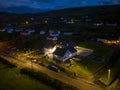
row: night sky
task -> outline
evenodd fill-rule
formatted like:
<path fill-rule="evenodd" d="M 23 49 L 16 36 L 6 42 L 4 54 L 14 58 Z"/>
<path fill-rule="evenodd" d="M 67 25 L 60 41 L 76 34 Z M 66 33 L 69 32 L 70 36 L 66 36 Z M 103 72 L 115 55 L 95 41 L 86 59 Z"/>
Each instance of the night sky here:
<path fill-rule="evenodd" d="M 35 10 L 39 9 L 43 10 L 50 9 L 48 10 L 56 9 L 60 9 L 74 7 L 82 7 L 91 6 L 106 5 L 116 4 L 120 4 L 120 0 L 0 0 L 0 11 L 10 11 L 11 7 L 13 11 L 14 10 L 16 9 L 14 8 L 21 10 L 19 9 L 23 9 L 27 10 L 24 8 L 31 9 L 35 9 L 33 10 L 37 9 Z"/>

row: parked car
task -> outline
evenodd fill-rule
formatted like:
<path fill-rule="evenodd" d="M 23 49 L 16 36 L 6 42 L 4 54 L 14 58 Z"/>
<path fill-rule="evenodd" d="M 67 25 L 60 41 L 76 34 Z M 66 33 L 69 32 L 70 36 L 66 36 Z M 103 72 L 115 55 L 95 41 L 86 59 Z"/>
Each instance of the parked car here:
<path fill-rule="evenodd" d="M 46 66 L 45 65 L 42 61 L 39 61 L 38 64 L 42 66 Z"/>
<path fill-rule="evenodd" d="M 60 71 L 65 72 L 66 72 L 65 68 L 61 67 L 62 66 L 54 65 L 58 68 L 59 68 Z"/>
<path fill-rule="evenodd" d="M 60 72 L 61 71 L 57 68 L 59 67 L 48 65 L 47 68 L 56 72 Z"/>
<path fill-rule="evenodd" d="M 37 60 L 35 59 L 32 60 L 33 63 L 37 63 Z"/>

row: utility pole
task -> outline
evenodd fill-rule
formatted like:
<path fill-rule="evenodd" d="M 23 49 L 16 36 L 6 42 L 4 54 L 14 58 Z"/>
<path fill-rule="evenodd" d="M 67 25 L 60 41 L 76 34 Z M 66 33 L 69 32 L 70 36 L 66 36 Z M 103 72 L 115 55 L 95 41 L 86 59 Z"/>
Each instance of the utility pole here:
<path fill-rule="evenodd" d="M 110 79 L 111 71 L 112 70 L 108 69 L 108 79 L 107 80 L 109 84 Z"/>

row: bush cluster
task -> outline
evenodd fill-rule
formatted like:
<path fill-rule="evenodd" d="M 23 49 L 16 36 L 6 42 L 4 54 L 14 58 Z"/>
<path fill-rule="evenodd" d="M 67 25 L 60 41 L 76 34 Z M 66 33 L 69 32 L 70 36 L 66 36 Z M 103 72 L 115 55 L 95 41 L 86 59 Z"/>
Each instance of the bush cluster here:
<path fill-rule="evenodd" d="M 22 69 L 21 69 L 20 73 L 23 74 L 29 75 L 31 77 L 46 84 L 58 90 L 79 90 L 79 89 L 75 87 L 65 83 L 56 79 L 51 78 L 51 77 L 44 73 L 38 71 L 34 71 L 28 68 L 24 68 Z M 72 82 L 71 81 L 71 83 L 72 83 Z"/>
<path fill-rule="evenodd" d="M 3 58 L 0 57 L 0 62 L 6 65 L 10 68 L 14 68 L 17 67 L 16 64 L 12 63 L 8 61 Z"/>

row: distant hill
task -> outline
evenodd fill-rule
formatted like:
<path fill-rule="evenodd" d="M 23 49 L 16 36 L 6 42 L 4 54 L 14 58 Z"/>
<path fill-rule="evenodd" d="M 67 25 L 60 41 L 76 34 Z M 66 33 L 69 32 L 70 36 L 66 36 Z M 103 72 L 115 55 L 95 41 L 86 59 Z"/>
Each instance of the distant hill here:
<path fill-rule="evenodd" d="M 83 16 L 87 16 L 85 15 L 93 17 L 95 19 L 101 19 L 105 20 L 103 19 L 112 20 L 116 20 L 116 21 L 120 20 L 119 17 L 120 19 L 120 5 L 107 5 L 103 6 L 99 6 L 89 7 L 84 7 L 80 8 L 82 7 L 72 8 L 64 9 L 51 11 L 44 13 L 43 14 L 44 17 L 45 15 L 51 17 L 63 17 L 61 16 L 66 17 L 72 17 L 81 18 Z"/>
<path fill-rule="evenodd" d="M 20 21 L 19 20 L 29 19 L 27 18 L 33 17 L 37 19 L 38 19 L 42 16 L 43 17 L 50 17 L 55 18 L 62 17 L 73 18 L 77 18 L 79 19 L 84 16 L 89 16 L 93 18 L 95 20 L 102 20 L 111 21 L 115 21 L 120 22 L 120 5 L 105 5 L 107 6 L 102 6 L 86 7 L 82 7 L 82 8 L 80 7 L 72 8 L 57 10 L 50 11 L 42 13 L 28 14 L 22 14 L 6 13 L 0 13 L 0 22 L 11 22 L 16 20 Z"/>
<path fill-rule="evenodd" d="M 45 12 L 50 10 L 48 9 L 40 9 L 32 8 L 24 6 L 16 6 L 12 7 L 0 7 L 0 12 L 5 12 L 12 13 L 21 14 L 34 13 L 40 13 Z"/>

